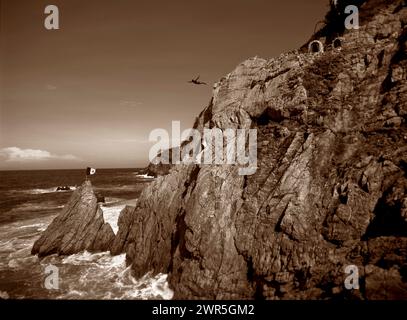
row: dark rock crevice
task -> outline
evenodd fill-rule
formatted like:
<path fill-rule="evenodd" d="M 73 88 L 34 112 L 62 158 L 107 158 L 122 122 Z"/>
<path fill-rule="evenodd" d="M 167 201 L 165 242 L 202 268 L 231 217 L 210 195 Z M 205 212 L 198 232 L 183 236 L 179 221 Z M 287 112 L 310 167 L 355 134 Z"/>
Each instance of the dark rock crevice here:
<path fill-rule="evenodd" d="M 403 184 L 398 186 L 394 185 L 383 193 L 382 197 L 380 197 L 374 210 L 374 217 L 368 227 L 363 239 L 366 240 L 372 238 L 384 236 L 388 236 L 407 237 L 407 220 L 405 216 L 404 218 L 402 212 L 403 202 L 403 198 L 398 198 L 401 196 L 405 196 L 406 192 L 405 186 L 407 181 L 400 182 Z"/>

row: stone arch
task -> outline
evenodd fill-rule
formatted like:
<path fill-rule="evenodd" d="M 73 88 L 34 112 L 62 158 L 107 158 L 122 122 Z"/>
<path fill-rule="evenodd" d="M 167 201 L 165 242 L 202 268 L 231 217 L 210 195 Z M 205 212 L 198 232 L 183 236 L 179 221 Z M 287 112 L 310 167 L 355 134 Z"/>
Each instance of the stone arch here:
<path fill-rule="evenodd" d="M 309 44 L 308 49 L 309 53 L 320 53 L 324 52 L 324 47 L 321 41 L 317 40 L 314 40 Z"/>
<path fill-rule="evenodd" d="M 335 38 L 332 43 L 332 48 L 336 50 L 341 50 L 343 46 L 344 40 L 343 38 L 339 37 L 337 38 Z"/>

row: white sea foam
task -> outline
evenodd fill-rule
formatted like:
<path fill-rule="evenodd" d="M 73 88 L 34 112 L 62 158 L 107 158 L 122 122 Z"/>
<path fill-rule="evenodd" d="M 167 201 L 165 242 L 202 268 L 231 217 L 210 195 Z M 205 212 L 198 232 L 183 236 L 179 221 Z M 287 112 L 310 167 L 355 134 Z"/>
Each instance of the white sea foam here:
<path fill-rule="evenodd" d="M 75 186 L 69 186 L 70 190 L 61 190 L 57 191 L 57 188 L 59 187 L 46 188 L 40 189 L 42 188 L 37 188 L 28 190 L 24 190 L 24 193 L 35 194 L 44 194 L 58 192 L 68 192 L 76 190 L 77 187 Z"/>
<path fill-rule="evenodd" d="M 59 298 L 64 299 L 80 299 L 80 298 L 85 296 L 86 294 L 86 292 L 75 290 L 71 290 L 70 292 L 65 295 L 59 297 Z"/>
<path fill-rule="evenodd" d="M 147 174 L 140 174 L 136 173 L 136 177 L 138 178 L 147 179 L 154 179 L 154 176 L 150 176 Z"/>
<path fill-rule="evenodd" d="M 37 230 L 41 230 L 45 227 L 46 229 L 46 224 L 44 223 L 35 223 L 33 224 L 25 225 L 18 227 L 18 229 L 33 228 L 37 228 Z M 62 205 L 61 207 L 63 207 Z"/>
<path fill-rule="evenodd" d="M 0 241 L 0 252 L 5 252 L 12 251 L 14 250 L 13 245 L 13 239 L 9 239 L 11 240 Z"/>
<path fill-rule="evenodd" d="M 139 279 L 134 278 L 131 273 L 131 267 L 126 266 L 126 259 L 124 254 L 113 256 L 108 252 L 96 253 L 93 254 L 86 251 L 63 258 L 60 262 L 60 274 L 67 280 L 63 282 L 68 286 L 62 289 L 63 293 L 57 298 L 68 299 L 94 298 L 101 299 L 171 299 L 174 295 L 167 282 L 167 275 L 163 274 L 154 275 L 148 274 Z M 53 263 L 58 264 L 59 257 L 55 256 L 49 260 L 44 264 Z M 77 269 L 70 269 L 73 265 Z"/>
<path fill-rule="evenodd" d="M 104 221 L 110 224 L 112 228 L 114 233 L 117 234 L 119 228 L 118 225 L 118 220 L 121 210 L 126 206 L 123 204 L 119 205 L 110 207 L 101 206 L 101 208 L 103 212 Z"/>
<path fill-rule="evenodd" d="M 104 205 L 109 205 L 123 201 L 123 199 L 122 198 L 112 197 L 105 197 L 105 200 Z"/>
<path fill-rule="evenodd" d="M 172 299 L 173 293 L 167 284 L 167 275 L 163 274 L 154 275 L 148 274 L 139 279 L 133 278 L 131 267 L 126 265 L 126 258 L 125 254 L 113 256 L 108 252 L 92 253 L 86 251 L 72 255 L 63 257 L 55 255 L 48 256 L 40 259 L 36 256 L 31 255 L 31 249 L 35 240 L 39 237 L 41 231 L 45 230 L 55 216 L 50 214 L 49 216 L 13 222 L 0 227 L 0 270 L 17 270 L 31 279 L 42 283 L 44 275 L 44 268 L 51 263 L 59 268 L 60 284 L 60 290 L 51 293 L 52 298 L 73 299 Z M 117 222 L 121 211 L 129 201 L 117 198 L 112 198 L 107 200 L 112 203 L 106 206 L 101 206 L 105 221 L 111 225 L 116 234 L 118 230 Z M 43 209 L 63 208 L 53 201 L 46 201 L 39 205 L 35 203 L 25 203 L 11 210 L 22 212 Z M 16 297 L 16 293 L 1 291 L 0 298 Z M 55 192 L 55 188 L 32 190 L 32 192 L 41 193 Z M 27 297 L 31 293 L 27 292 Z"/>
<path fill-rule="evenodd" d="M 91 253 L 86 251 L 68 256 L 51 255 L 41 259 L 30 254 L 33 243 L 38 236 L 24 238 L 28 229 L 20 229 L 22 223 L 13 223 L 12 230 L 7 231 L 7 235 L 14 238 L 0 240 L 0 269 L 24 270 L 30 270 L 31 277 L 42 279 L 44 268 L 51 264 L 57 266 L 59 270 L 60 284 L 60 290 L 54 293 L 53 298 L 68 299 L 172 299 L 173 293 L 167 284 L 167 275 L 163 274 L 154 275 L 148 274 L 139 279 L 133 278 L 131 267 L 126 265 L 126 254 L 113 256 L 108 252 Z M 32 219 L 26 224 L 36 230 L 41 224 L 38 220 Z M 48 218 L 42 222 L 46 224 L 52 218 Z M 38 230 L 34 235 L 39 235 Z M 0 226 L 0 232 L 4 230 Z"/>
<path fill-rule="evenodd" d="M 169 287 L 167 280 L 167 274 L 159 274 L 153 277 L 152 277 L 148 275 L 147 276 L 145 281 L 147 285 L 145 288 L 140 290 L 140 294 L 143 299 L 148 299 L 152 297 L 153 296 L 159 296 L 163 298 L 164 300 L 168 300 L 172 299 L 174 293 L 173 292 Z"/>
<path fill-rule="evenodd" d="M 75 254 L 70 255 L 63 258 L 61 262 L 63 264 L 80 265 L 84 263 L 85 262 L 95 262 L 102 256 L 107 254 L 105 252 L 97 253 L 91 253 L 85 250 L 85 251 Z"/>
<path fill-rule="evenodd" d="M 9 268 L 18 269 L 25 268 L 23 267 L 29 266 L 36 262 L 37 262 L 38 258 L 39 257 L 35 256 L 28 255 L 29 253 L 23 257 L 13 258 L 9 258 L 8 266 Z"/>

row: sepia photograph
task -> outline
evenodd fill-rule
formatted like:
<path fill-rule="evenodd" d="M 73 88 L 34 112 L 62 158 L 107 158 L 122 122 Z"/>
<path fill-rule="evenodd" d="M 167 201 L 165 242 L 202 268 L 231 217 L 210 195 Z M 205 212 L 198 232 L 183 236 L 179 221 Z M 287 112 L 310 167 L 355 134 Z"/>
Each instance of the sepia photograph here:
<path fill-rule="evenodd" d="M 402 0 L 219 0 L 215 1 L 159 0 L 0 0 L 0 301 L 13 301 L 112 300 L 149 301 L 148 314 L 158 316 L 258 315 L 257 302 L 294 301 L 406 301 L 407 290 L 407 2 Z M 185 307 L 176 301 L 199 303 Z"/>

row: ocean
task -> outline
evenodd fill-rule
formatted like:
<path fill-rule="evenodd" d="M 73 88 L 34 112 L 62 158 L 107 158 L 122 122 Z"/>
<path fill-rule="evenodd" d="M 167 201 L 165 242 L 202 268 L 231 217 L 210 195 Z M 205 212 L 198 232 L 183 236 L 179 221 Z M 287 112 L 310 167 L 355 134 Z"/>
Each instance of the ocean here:
<path fill-rule="evenodd" d="M 86 251 L 68 256 L 53 255 L 40 259 L 36 256 L 31 255 L 31 248 L 36 240 L 63 208 L 75 188 L 82 184 L 85 178 L 85 170 L 38 170 L 34 171 L 0 171 L 0 298 L 19 299 L 23 298 L 36 299 L 171 299 L 172 293 L 168 286 L 165 274 L 152 275 L 148 274 L 138 280 L 132 276 L 130 267 L 126 267 L 125 254 L 111 256 L 109 252 L 91 253 Z M 105 198 L 105 203 L 101 205 L 105 221 L 111 224 L 115 234 L 118 230 L 117 220 L 121 210 L 128 204 L 134 204 L 144 187 L 153 180 L 139 175 L 142 169 L 98 169 L 96 174 L 90 177 L 94 190 Z M 58 289 L 46 289 L 45 280 L 48 275 L 45 268 L 50 265 L 58 266 Z M 70 190 L 57 192 L 57 186 L 69 186 Z"/>

